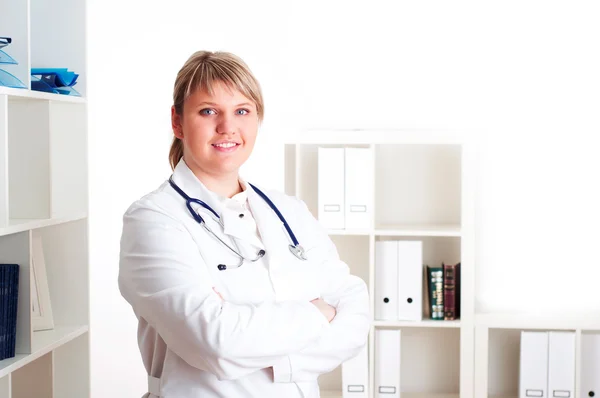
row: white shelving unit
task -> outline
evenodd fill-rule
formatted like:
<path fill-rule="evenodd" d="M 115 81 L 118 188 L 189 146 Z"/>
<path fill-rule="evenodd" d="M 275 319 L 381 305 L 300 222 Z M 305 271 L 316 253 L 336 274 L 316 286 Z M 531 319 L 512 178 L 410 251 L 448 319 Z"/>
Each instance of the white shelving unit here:
<path fill-rule="evenodd" d="M 582 352 L 581 339 L 586 334 L 600 334 L 600 314 L 588 313 L 580 313 L 575 311 L 567 313 L 483 313 L 475 315 L 475 397 L 505 398 L 518 398 L 519 372 L 520 332 L 524 330 L 563 331 L 575 332 L 576 345 L 575 360 L 575 390 L 574 397 L 587 397 L 597 396 L 600 391 L 583 391 L 581 383 L 582 361 Z"/>
<path fill-rule="evenodd" d="M 0 398 L 90 397 L 88 215 L 87 112 L 86 86 L 86 2 L 82 0 L 0 0 L 0 36 L 12 37 L 12 43 L 3 50 L 17 60 L 18 65 L 0 64 L 0 68 L 14 75 L 26 85 L 24 89 L 0 86 L 0 263 L 16 263 L 20 265 L 17 325 L 16 356 L 0 361 Z M 54 325 L 50 330 L 36 330 L 32 317 L 33 241 L 41 237 Z M 31 91 L 30 69 L 40 67 L 66 68 L 80 75 L 75 86 L 81 97 Z"/>
<path fill-rule="evenodd" d="M 461 261 L 461 319 L 454 321 L 433 321 L 424 316 L 424 321 L 380 321 L 372 319 L 369 341 L 369 395 L 374 398 L 374 331 L 379 328 L 402 329 L 401 366 L 401 390 L 403 398 L 474 398 L 474 272 L 474 147 L 460 136 L 444 131 L 362 130 L 315 130 L 298 133 L 285 141 L 285 192 L 303 199 L 313 214 L 318 218 L 318 147 L 364 147 L 372 149 L 374 162 L 374 177 L 363 184 L 372 184 L 374 195 L 374 215 L 371 228 L 362 230 L 330 230 L 330 235 L 337 247 L 341 257 L 350 267 L 352 273 L 362 278 L 368 284 L 371 300 L 371 311 L 374 315 L 375 242 L 382 240 L 423 240 L 423 263 L 434 266 Z M 324 397 L 342 397 L 341 366 L 319 380 Z"/>

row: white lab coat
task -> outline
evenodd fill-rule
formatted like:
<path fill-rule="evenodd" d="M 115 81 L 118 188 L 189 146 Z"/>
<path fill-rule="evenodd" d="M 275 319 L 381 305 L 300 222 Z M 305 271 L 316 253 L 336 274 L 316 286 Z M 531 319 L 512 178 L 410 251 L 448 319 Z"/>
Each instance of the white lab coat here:
<path fill-rule="evenodd" d="M 369 330 L 368 292 L 363 280 L 350 274 L 347 265 L 339 259 L 336 249 L 326 232 L 314 218 L 302 201 L 278 192 L 264 191 L 284 216 L 306 253 L 308 261 L 301 261 L 289 252 L 289 240 L 282 223 L 265 201 L 251 188 L 247 189 L 248 202 L 260 234 L 260 240 L 241 225 L 242 220 L 201 183 L 182 160 L 174 170 L 173 181 L 190 196 L 205 201 L 222 217 L 223 226 L 205 210 L 200 213 L 213 232 L 230 244 L 235 240 L 244 248 L 254 248 L 248 257 L 254 257 L 259 246 L 267 250 L 264 259 L 254 263 L 246 262 L 239 268 L 217 269 L 218 264 L 236 265 L 239 259 L 199 225 L 189 213 L 184 199 L 166 181 L 156 190 L 133 203 L 124 215 L 120 258 L 119 287 L 123 296 L 131 305 L 139 321 L 138 341 L 144 365 L 149 376 L 147 398 L 210 398 L 215 397 L 314 398 L 319 396 L 317 377 L 334 369 L 344 361 L 356 355 L 366 343 Z M 337 308 L 337 315 L 330 324 L 310 301 L 319 296 Z"/>

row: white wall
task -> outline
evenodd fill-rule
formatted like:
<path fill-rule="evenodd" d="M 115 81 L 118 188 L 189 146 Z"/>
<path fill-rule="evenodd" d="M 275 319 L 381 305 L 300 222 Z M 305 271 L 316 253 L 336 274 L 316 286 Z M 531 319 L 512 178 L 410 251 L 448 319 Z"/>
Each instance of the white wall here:
<path fill-rule="evenodd" d="M 598 179 L 600 164 L 597 140 L 600 103 L 600 23 L 600 8 L 592 2 L 543 2 L 517 1 L 460 3 L 443 1 L 391 3 L 363 2 L 278 2 L 267 5 L 256 2 L 213 2 L 176 0 L 168 2 L 143 3 L 109 0 L 89 4 L 89 79 L 91 187 L 92 333 L 92 396 L 135 397 L 146 391 L 146 381 L 137 347 L 135 317 L 117 291 L 118 253 L 122 213 L 133 200 L 153 189 L 168 176 L 169 111 L 175 74 L 188 56 L 197 49 L 230 50 L 245 59 L 261 81 L 266 99 L 266 119 L 253 156 L 244 171 L 247 179 L 276 188 L 283 188 L 282 156 L 281 135 L 307 127 L 344 127 L 437 128 L 467 130 L 481 141 L 478 201 L 477 310 L 509 310 L 600 309 L 600 296 L 593 294 L 600 271 L 596 249 L 600 222 Z"/>

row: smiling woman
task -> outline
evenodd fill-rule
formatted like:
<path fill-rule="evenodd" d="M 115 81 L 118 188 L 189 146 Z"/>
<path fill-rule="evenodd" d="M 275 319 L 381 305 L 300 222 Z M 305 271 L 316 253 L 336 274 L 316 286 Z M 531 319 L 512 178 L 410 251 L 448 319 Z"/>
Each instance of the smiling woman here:
<path fill-rule="evenodd" d="M 319 396 L 318 377 L 358 354 L 366 344 L 369 327 L 369 302 L 365 281 L 349 273 L 349 267 L 340 260 L 335 245 L 301 200 L 276 191 L 264 191 L 240 178 L 239 169 L 252 153 L 264 110 L 260 86 L 245 63 L 233 54 L 201 51 L 192 55 L 181 69 L 176 79 L 171 117 L 174 136 L 169 158 L 174 174 L 157 189 L 132 204 L 124 215 L 120 258 L 119 285 L 122 295 L 131 305 L 139 321 L 139 344 L 149 383 L 146 398 L 199 397 L 261 397 L 315 398 Z"/>

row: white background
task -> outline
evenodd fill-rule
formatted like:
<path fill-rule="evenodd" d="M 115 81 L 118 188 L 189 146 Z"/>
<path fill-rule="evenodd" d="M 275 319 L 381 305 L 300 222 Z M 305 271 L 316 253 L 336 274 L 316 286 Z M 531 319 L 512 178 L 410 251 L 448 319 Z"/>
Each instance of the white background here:
<path fill-rule="evenodd" d="M 477 311 L 504 311 L 600 310 L 600 297 L 596 294 L 600 268 L 598 246 L 600 215 L 598 136 L 600 124 L 600 7 L 593 2 L 541 1 L 464 2 L 442 1 L 384 2 L 313 1 L 273 2 L 172 0 L 167 2 L 150 2 L 103 0 L 89 4 L 89 81 L 91 197 L 92 397 L 140 397 L 146 390 L 146 380 L 137 346 L 135 316 L 118 292 L 117 281 L 121 216 L 131 202 L 159 185 L 170 173 L 167 157 L 171 138 L 169 114 L 175 75 L 190 54 L 199 49 L 231 51 L 244 58 L 261 82 L 266 100 L 266 113 L 255 151 L 243 171 L 245 179 L 283 190 L 283 135 L 308 127 L 439 128 L 467 132 L 480 141 L 477 208 Z"/>

